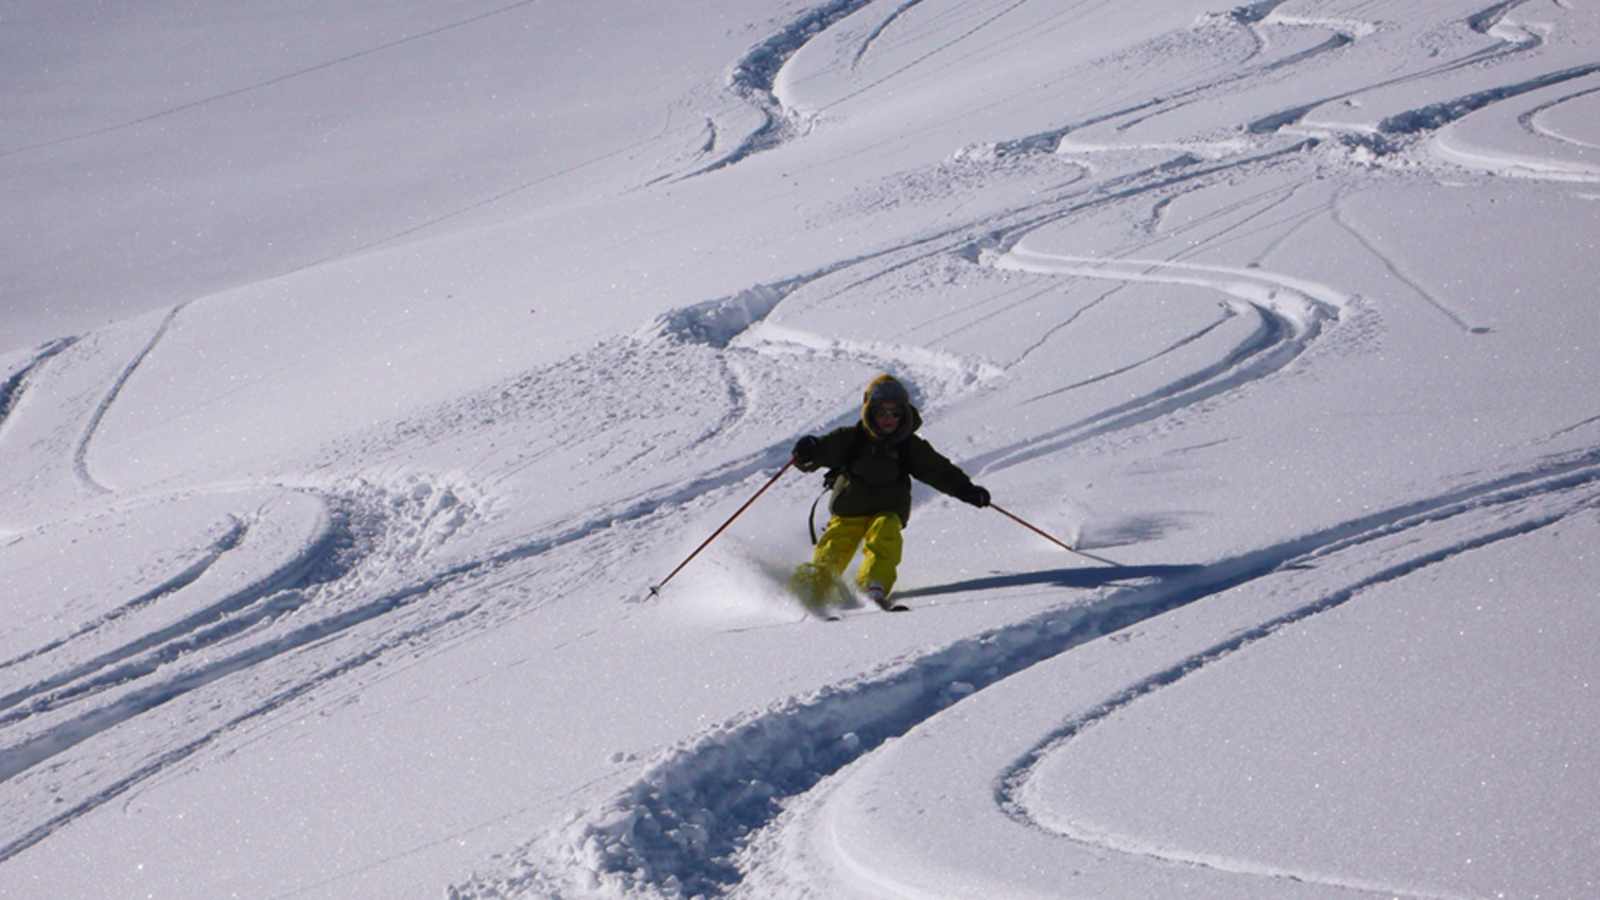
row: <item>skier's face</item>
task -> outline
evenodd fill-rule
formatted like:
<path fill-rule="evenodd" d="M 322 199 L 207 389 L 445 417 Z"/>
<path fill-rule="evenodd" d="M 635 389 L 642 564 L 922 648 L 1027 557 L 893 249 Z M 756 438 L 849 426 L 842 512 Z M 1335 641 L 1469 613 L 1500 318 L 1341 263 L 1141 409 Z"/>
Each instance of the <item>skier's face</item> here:
<path fill-rule="evenodd" d="M 903 411 L 898 404 L 891 401 L 875 404 L 873 408 L 873 419 L 874 429 L 880 434 L 891 434 L 897 430 L 903 415 Z"/>

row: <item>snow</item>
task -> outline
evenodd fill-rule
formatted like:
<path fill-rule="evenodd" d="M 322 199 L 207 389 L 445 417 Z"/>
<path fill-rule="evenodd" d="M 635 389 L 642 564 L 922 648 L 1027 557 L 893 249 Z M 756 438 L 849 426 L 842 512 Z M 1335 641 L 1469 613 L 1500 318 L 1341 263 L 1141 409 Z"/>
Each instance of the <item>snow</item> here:
<path fill-rule="evenodd" d="M 1600 224 L 1599 25 L 1573 2 L 1066 3 L 1041 0 L 758 0 L 288 4 L 248 10 L 210 0 L 89 9 L 25 0 L 0 12 L 0 229 L 0 897 L 1582 897 L 1600 894 L 1593 598 L 1600 522 L 1600 326 L 1592 296 Z M 805 519 L 819 481 L 781 468 L 795 439 L 852 421 L 864 383 L 884 370 L 910 384 L 930 439 L 1014 514 L 1090 554 L 1070 554 L 998 514 L 919 488 L 894 615 L 855 604 L 834 624 L 805 615 L 782 584 L 810 551 Z M 667 575 L 770 480 L 773 486 L 665 585 Z"/>

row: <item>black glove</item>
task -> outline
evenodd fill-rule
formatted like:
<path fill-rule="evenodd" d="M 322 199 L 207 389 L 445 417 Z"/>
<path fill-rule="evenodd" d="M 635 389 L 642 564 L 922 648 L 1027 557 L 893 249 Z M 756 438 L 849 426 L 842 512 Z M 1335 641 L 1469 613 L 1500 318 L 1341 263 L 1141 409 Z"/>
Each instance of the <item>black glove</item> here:
<path fill-rule="evenodd" d="M 990 505 L 991 498 L 988 490 L 975 484 L 968 487 L 960 493 L 959 499 L 976 507 L 982 508 Z"/>
<path fill-rule="evenodd" d="M 797 441 L 792 451 L 792 457 L 797 467 L 804 471 L 810 471 L 816 468 L 817 464 L 815 457 L 821 441 L 814 435 L 807 435 Z"/>

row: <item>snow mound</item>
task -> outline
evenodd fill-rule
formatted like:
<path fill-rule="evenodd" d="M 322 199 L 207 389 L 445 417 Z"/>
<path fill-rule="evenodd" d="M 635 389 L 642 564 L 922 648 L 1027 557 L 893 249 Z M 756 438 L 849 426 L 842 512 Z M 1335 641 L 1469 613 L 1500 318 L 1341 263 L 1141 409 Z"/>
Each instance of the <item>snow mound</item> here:
<path fill-rule="evenodd" d="M 656 339 L 707 345 L 716 348 L 725 348 L 737 337 L 772 313 L 785 296 L 785 292 L 769 285 L 757 285 L 739 293 L 697 304 L 662 315 L 645 328 L 639 336 L 647 340 Z"/>

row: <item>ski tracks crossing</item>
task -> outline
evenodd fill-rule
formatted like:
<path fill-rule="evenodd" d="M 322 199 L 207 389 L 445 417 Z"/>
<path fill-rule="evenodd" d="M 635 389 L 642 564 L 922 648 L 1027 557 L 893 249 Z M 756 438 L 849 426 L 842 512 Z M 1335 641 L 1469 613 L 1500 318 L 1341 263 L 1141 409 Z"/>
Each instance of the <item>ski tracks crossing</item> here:
<path fill-rule="evenodd" d="M 142 341 L 134 340 L 138 322 L 47 345 L 4 382 L 4 440 L 56 444 L 69 451 L 60 469 L 10 473 L 34 500 L 9 512 L 30 517 L 3 549 L 12 565 L 48 565 L 34 551 L 66 536 L 85 550 L 85 574 L 63 582 L 61 596 L 17 600 L 59 604 L 63 614 L 38 620 L 66 622 L 62 633 L 13 632 L 1 666 L 8 688 L 0 699 L 0 805 L 16 810 L 0 837 L 1 862 L 244 725 L 352 670 L 464 617 L 460 610 L 402 612 L 431 590 L 466 572 L 458 565 L 427 576 L 431 558 L 479 520 L 484 499 L 463 479 L 396 470 L 299 483 L 220 484 L 177 491 L 118 491 L 91 472 L 91 451 L 113 407 L 137 385 L 140 368 L 178 321 L 183 305 L 166 311 Z M 207 700 L 209 684 L 248 671 L 268 688 Z M 364 625 L 382 631 L 352 657 L 330 640 Z M 143 748 L 123 759 L 103 749 L 132 741 Z M 141 745 L 127 731 L 163 731 L 163 738 Z M 129 542 L 113 539 L 123 534 L 166 537 Z M 121 346 L 132 351 L 118 368 L 114 353 Z M 96 400 L 93 384 L 108 377 Z"/>
<path fill-rule="evenodd" d="M 1017 797 L 1035 762 L 1079 733 L 1196 670 L 1358 596 L 1367 588 L 1492 543 L 1543 528 L 1594 504 L 1600 457 L 1591 450 L 1207 565 L 1203 571 L 1096 593 L 1086 601 L 888 663 L 867 674 L 729 721 L 664 752 L 631 785 L 514 856 L 511 869 L 456 887 L 459 897 L 494 896 L 547 887 L 616 887 L 666 895 L 725 892 L 745 877 L 741 855 L 789 806 L 855 762 L 987 687 L 1120 628 L 1292 568 L 1397 536 L 1423 536 L 1436 523 L 1513 510 L 1518 520 L 1352 576 L 1348 586 L 1262 622 L 1249 632 L 1189 657 L 1072 718 L 1004 774 L 1000 805 L 1023 827 L 1036 827 Z M 90 739 L 215 681 L 413 607 L 418 599 L 713 493 L 732 491 L 782 459 L 786 442 L 742 449 L 684 485 L 651 488 L 482 557 L 424 571 L 398 560 L 423 558 L 477 518 L 467 486 L 439 476 L 390 476 L 384 483 L 254 486 L 279 493 L 220 520 L 229 523 L 173 574 L 67 634 L 0 663 L 13 672 L 74 656 L 2 699 L 0 784 L 15 788 L 31 770 Z M 1232 314 L 1257 322 L 1246 341 L 1205 370 L 1125 405 L 978 460 L 982 471 L 996 471 L 1110 432 L 1153 421 L 1275 374 L 1297 360 L 1360 299 L 1286 273 L 1167 260 L 1106 259 L 1029 249 L 1021 236 L 985 260 L 999 268 L 1041 275 L 1198 286 L 1224 297 Z M 886 367 L 905 371 L 939 403 L 950 403 L 1004 375 L 985 361 L 917 347 L 827 338 L 767 319 L 804 280 L 750 291 L 658 321 L 655 339 L 710 347 L 726 387 L 724 412 L 688 443 L 699 451 L 735 445 L 731 437 L 760 430 L 759 406 L 790 385 L 778 372 L 798 358 L 857 371 Z M 302 668 L 251 709 L 227 711 L 195 737 L 92 783 L 46 822 L 20 823 L 0 838 L 0 862 L 240 727 L 400 646 L 474 613 L 465 606 L 442 617 L 414 614 L 366 650 Z M 736 87 L 762 109 L 766 123 L 700 175 L 776 145 L 785 115 L 771 88 L 778 69 L 810 36 L 863 5 L 840 1 L 818 19 L 790 26 L 736 66 Z M 70 456 L 78 484 L 103 500 L 116 494 L 91 471 L 91 447 L 109 411 L 183 311 L 172 307 L 83 420 Z M 1454 105 L 1387 122 L 1395 135 L 1432 130 L 1500 100 L 1591 76 L 1595 68 L 1583 67 L 1465 98 Z M 120 644 L 76 655 L 73 650 L 202 592 L 229 559 L 248 557 L 256 575 L 248 587 L 206 599 Z M 73 346 L 61 341 L 0 386 L 0 429 L 8 429 L 37 369 Z M 1026 211 L 985 220 L 1020 235 L 1083 208 L 1056 200 L 1030 221 Z M 1190 179 L 1155 173 L 1104 199 L 1124 200 Z M 183 656 L 224 648 L 221 661 L 170 673 Z M 302 526 L 273 551 L 254 552 L 268 531 Z M 812 396 L 805 412 L 818 424 L 838 415 Z M 1514 2 L 1483 20 L 1487 35 Z M 1519 507 L 1532 499 L 1552 501 L 1541 513 Z M 1293 61 L 1344 48 L 1337 40 Z M 1257 134 L 1298 122 L 1284 117 Z M 904 3 L 883 26 L 915 4 Z"/>
<path fill-rule="evenodd" d="M 1023 827 L 1038 829 L 1020 795 L 1038 762 L 1085 730 L 1199 670 L 1311 618 L 1361 598 L 1368 589 L 1492 544 L 1547 528 L 1600 504 L 1600 449 L 1550 456 L 1538 464 L 1340 523 L 1302 536 L 1130 586 L 1103 588 L 1084 600 L 1051 608 L 1022 621 L 885 663 L 872 672 L 728 721 L 659 754 L 634 781 L 597 807 L 575 814 L 566 826 L 517 850 L 499 870 L 452 888 L 453 899 L 618 891 L 651 896 L 720 895 L 760 875 L 759 861 L 784 839 L 768 830 L 778 822 L 789 828 L 816 828 L 817 804 L 801 801 L 849 772 L 855 763 L 982 690 L 1094 640 L 1169 612 L 1262 581 L 1291 577 L 1308 566 L 1335 571 L 1346 581 L 1306 602 L 1294 601 L 1254 625 L 1123 688 L 1067 719 L 998 775 L 997 809 Z M 1067 832 L 1059 838 L 1161 863 L 1196 862 Z M 1209 866 L 1227 877 L 1305 882 L 1304 873 L 1244 867 L 1231 871 L 1214 863 Z M 1361 893 L 1388 888 L 1337 880 L 1325 884 Z M 800 822 L 783 813 L 803 807 Z"/>

